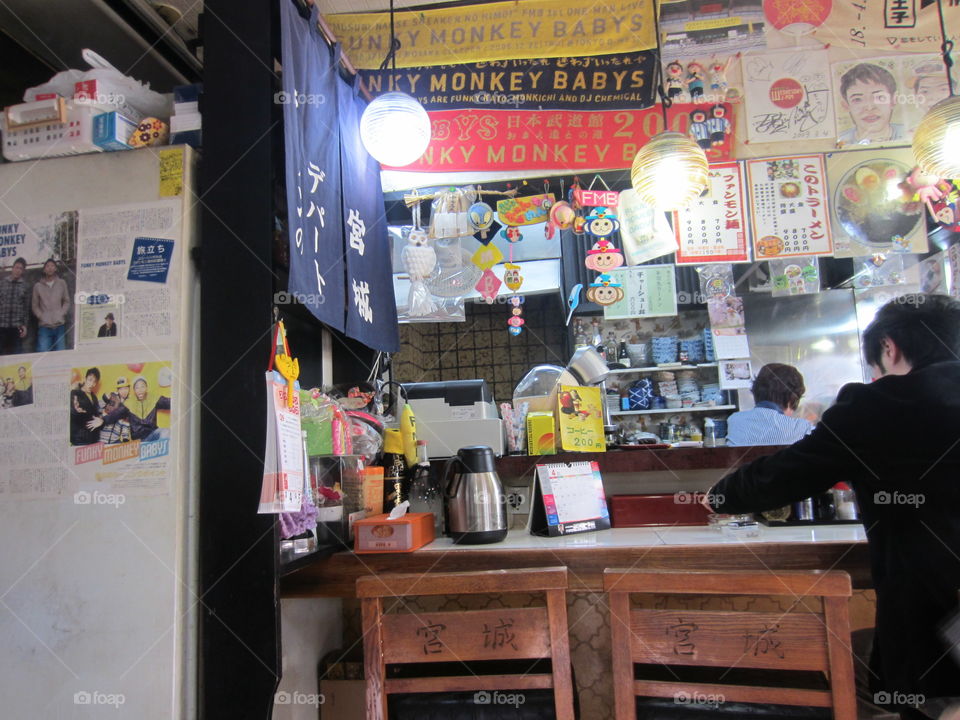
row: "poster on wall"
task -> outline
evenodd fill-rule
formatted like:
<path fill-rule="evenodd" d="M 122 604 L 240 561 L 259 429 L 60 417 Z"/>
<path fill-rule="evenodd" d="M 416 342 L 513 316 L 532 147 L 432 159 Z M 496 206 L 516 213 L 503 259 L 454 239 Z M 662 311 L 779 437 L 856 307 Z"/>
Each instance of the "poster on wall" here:
<path fill-rule="evenodd" d="M 747 179 L 752 203 L 751 222 L 755 261 L 785 256 L 830 255 L 833 251 L 823 157 L 819 154 L 747 160 Z"/>
<path fill-rule="evenodd" d="M 467 108 L 581 110 L 587 102 L 593 110 L 649 108 L 655 101 L 655 52 L 650 50 L 614 54 L 574 57 L 512 59 L 410 68 L 359 71 L 361 87 L 374 96 L 396 90 L 410 94 L 428 111 Z"/>
<path fill-rule="evenodd" d="M 0 215 L 0 356 L 51 350 L 68 350 L 73 348 L 75 339 L 73 309 L 76 291 L 76 258 L 78 214 L 76 210 L 33 216 Z"/>
<path fill-rule="evenodd" d="M 722 390 L 741 389 L 750 389 L 753 382 L 753 376 L 751 362 L 749 359 L 728 359 L 730 360 L 719 360 L 719 385 Z"/>
<path fill-rule="evenodd" d="M 832 138 L 836 136 L 828 50 L 792 50 L 750 54 L 742 59 L 746 106 L 745 118 L 748 142 L 761 143 Z"/>
<path fill-rule="evenodd" d="M 745 326 L 745 318 L 742 298 L 732 294 L 724 296 L 718 294 L 707 298 L 707 306 L 715 356 L 719 359 L 741 358 L 749 357 L 749 346 Z"/>
<path fill-rule="evenodd" d="M 920 292 L 930 294 L 949 294 L 948 287 L 947 256 L 947 251 L 942 251 L 922 261 L 919 268 L 920 278 Z"/>
<path fill-rule="evenodd" d="M 397 67 L 413 67 L 523 58 L 572 57 L 588 54 L 609 54 L 651 49 L 656 46 L 651 0 L 611 0 L 599 5 L 587 4 L 573 0 L 526 0 L 519 4 L 511 1 L 417 10 L 398 10 L 392 19 L 389 12 L 329 14 L 323 17 L 356 68 L 371 69 L 379 67 L 390 44 L 392 27 L 403 48 L 396 56 Z"/>
<path fill-rule="evenodd" d="M 926 253 L 928 248 L 926 229 L 926 205 L 913 199 L 913 189 L 905 189 L 905 181 L 912 169 L 914 161 L 911 148 L 903 147 L 847 152 L 828 153 L 826 159 L 834 241 L 834 253 L 836 257 L 854 257 L 871 255 L 877 253 Z"/>
<path fill-rule="evenodd" d="M 766 47 L 765 20 L 761 0 L 743 0 L 736 3 L 722 4 L 700 0 L 664 0 L 660 5 L 660 28 L 663 35 L 662 55 L 665 59 L 720 56 L 725 57 L 749 50 Z"/>
<path fill-rule="evenodd" d="M 623 290 L 623 297 L 617 302 L 604 306 L 604 318 L 608 320 L 626 318 L 672 316 L 677 315 L 677 298 L 674 265 L 643 265 L 616 269 L 609 272 L 615 282 L 619 283 Z"/>
<path fill-rule="evenodd" d="M 683 209 L 673 213 L 673 224 L 678 247 L 676 258 L 677 265 L 750 262 L 750 248 L 748 244 L 745 211 L 745 196 L 741 165 L 736 162 L 709 165 L 709 182 L 706 192 Z"/>
<path fill-rule="evenodd" d="M 949 271 L 949 294 L 955 298 L 960 298 L 960 244 L 954 244 L 947 248 L 947 263 Z"/>
<path fill-rule="evenodd" d="M 939 56 L 932 54 L 902 55 L 844 61 L 832 64 L 834 96 L 837 103 L 837 144 L 840 148 L 861 145 L 871 146 L 908 143 L 912 138 L 914 130 L 931 106 L 949 95 L 945 72 Z"/>
<path fill-rule="evenodd" d="M 617 212 L 620 222 L 620 240 L 627 265 L 637 265 L 655 258 L 674 253 L 677 249 L 676 237 L 666 219 L 666 214 L 644 203 L 633 188 L 620 191 Z"/>
<path fill-rule="evenodd" d="M 658 106 L 640 110 L 594 111 L 581 112 L 549 110 L 447 110 L 430 112 L 432 135 L 429 146 L 421 158 L 400 170 L 424 172 L 461 171 L 507 171 L 564 167 L 568 170 L 622 169 L 630 167 L 637 152 L 649 139 L 663 130 L 662 112 Z M 733 106 L 726 102 L 723 106 L 726 122 L 722 139 L 705 151 L 711 161 L 729 160 L 732 156 L 735 121 Z M 687 135 L 692 126 L 691 113 L 698 109 L 703 113 L 705 105 L 673 104 L 668 113 L 670 129 Z"/>

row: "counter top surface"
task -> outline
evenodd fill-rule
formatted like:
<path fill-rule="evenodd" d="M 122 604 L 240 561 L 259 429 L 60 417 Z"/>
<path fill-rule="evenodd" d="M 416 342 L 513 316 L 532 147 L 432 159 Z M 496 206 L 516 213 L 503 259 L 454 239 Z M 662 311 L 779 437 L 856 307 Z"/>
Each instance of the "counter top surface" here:
<path fill-rule="evenodd" d="M 575 550 L 579 548 L 601 549 L 631 547 L 675 546 L 715 546 L 760 543 L 845 543 L 867 542 L 863 525 L 855 524 L 780 527 L 768 527 L 761 525 L 759 537 L 739 539 L 725 537 L 719 532 L 704 526 L 675 526 L 636 528 L 619 528 L 559 537 L 542 537 L 529 534 L 527 530 L 510 530 L 505 541 L 483 545 L 455 545 L 450 538 L 439 538 L 415 552 L 421 553 L 474 552 L 520 550 L 553 549 Z"/>

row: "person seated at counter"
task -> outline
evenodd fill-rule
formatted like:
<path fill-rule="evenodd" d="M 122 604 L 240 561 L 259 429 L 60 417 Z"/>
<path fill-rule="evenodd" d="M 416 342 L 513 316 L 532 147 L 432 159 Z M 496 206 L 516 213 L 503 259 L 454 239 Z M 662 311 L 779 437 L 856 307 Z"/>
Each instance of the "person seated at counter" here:
<path fill-rule="evenodd" d="M 902 717 L 937 717 L 952 703 L 960 702 L 960 667 L 957 649 L 940 634 L 940 628 L 957 616 L 960 585 L 960 397 L 960 301 L 941 295 L 909 294 L 884 304 L 863 334 L 864 356 L 875 378 L 871 384 L 853 383 L 844 386 L 813 432 L 791 446 L 740 467 L 714 485 L 704 502 L 720 513 L 745 513 L 766 511 L 821 494 L 841 480 L 853 485 L 865 528 L 877 603 L 876 626 L 869 664 L 869 691 L 863 694 L 878 705 L 896 702 Z M 868 664 L 855 657 L 860 668 Z"/>
<path fill-rule="evenodd" d="M 803 376 L 794 366 L 778 363 L 770 363 L 761 368 L 751 388 L 755 403 L 754 409 L 734 413 L 729 417 L 726 444 L 736 446 L 789 445 L 809 434 L 815 428 L 808 420 L 793 416 L 805 391 Z"/>

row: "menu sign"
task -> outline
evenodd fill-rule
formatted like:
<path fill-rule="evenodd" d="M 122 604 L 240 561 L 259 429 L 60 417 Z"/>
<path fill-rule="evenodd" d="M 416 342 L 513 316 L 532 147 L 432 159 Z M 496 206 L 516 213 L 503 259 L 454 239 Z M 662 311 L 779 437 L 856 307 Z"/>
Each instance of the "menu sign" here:
<path fill-rule="evenodd" d="M 678 245 L 676 260 L 677 264 L 733 263 L 750 261 L 750 250 L 747 242 L 743 178 L 740 164 L 735 162 L 710 165 L 707 192 L 695 200 L 687 207 L 674 213 L 673 223 Z"/>
<path fill-rule="evenodd" d="M 833 252 L 833 245 L 823 157 L 819 155 L 803 155 L 799 156 L 747 160 L 747 176 L 752 202 L 751 225 L 755 259 L 759 261 L 776 257 L 793 256 L 828 255 Z"/>
<path fill-rule="evenodd" d="M 677 297 L 675 277 L 675 265 L 643 265 L 616 269 L 609 272 L 615 282 L 620 283 L 624 292 L 623 298 L 615 303 L 604 306 L 604 319 L 669 316 L 677 315 Z"/>

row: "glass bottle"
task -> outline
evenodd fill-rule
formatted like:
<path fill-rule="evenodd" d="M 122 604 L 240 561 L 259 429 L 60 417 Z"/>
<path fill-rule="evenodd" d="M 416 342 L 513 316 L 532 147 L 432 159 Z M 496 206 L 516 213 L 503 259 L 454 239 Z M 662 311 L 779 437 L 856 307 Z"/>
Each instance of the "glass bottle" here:
<path fill-rule="evenodd" d="M 574 347 L 577 348 L 584 347 L 589 343 L 581 321 L 579 319 L 575 322 L 574 331 Z"/>
<path fill-rule="evenodd" d="M 399 429 L 387 429 L 384 433 L 384 448 L 383 455 L 384 477 L 384 502 L 383 506 L 384 512 L 388 513 L 402 501 L 403 484 L 406 477 L 406 465 L 403 452 L 403 442 Z"/>
<path fill-rule="evenodd" d="M 410 512 L 428 512 L 433 513 L 434 519 L 435 537 L 441 537 L 443 526 L 443 493 L 439 479 L 431 467 L 427 454 L 427 445 L 425 441 L 417 441 L 418 461 L 413 471 L 408 496 Z"/>
<path fill-rule="evenodd" d="M 617 362 L 623 365 L 628 368 L 631 366 L 631 361 L 627 352 L 626 344 L 626 340 L 621 340 L 617 357 Z"/>
<path fill-rule="evenodd" d="M 595 317 L 592 321 L 592 330 L 591 343 L 596 349 L 599 354 L 606 359 L 606 353 L 599 320 Z"/>
<path fill-rule="evenodd" d="M 605 346 L 606 354 L 607 363 L 613 363 L 617 361 L 618 351 L 618 345 L 613 331 L 609 331 Z"/>

